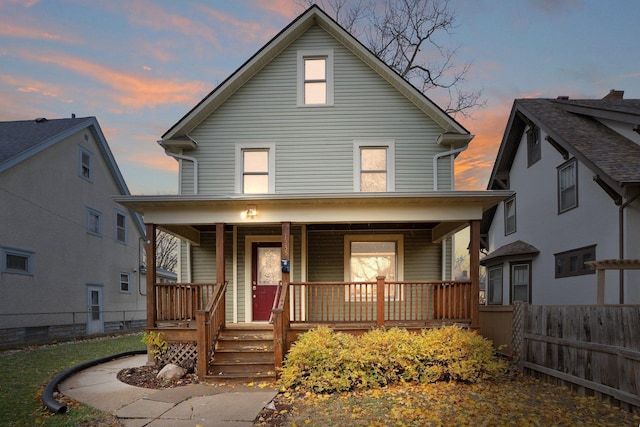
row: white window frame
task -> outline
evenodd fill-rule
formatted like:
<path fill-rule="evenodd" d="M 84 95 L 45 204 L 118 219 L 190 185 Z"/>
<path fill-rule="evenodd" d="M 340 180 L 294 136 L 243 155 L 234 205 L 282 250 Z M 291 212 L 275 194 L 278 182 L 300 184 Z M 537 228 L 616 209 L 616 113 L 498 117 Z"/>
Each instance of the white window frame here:
<path fill-rule="evenodd" d="M 333 49 L 323 49 L 321 50 L 301 50 L 297 51 L 297 107 L 319 107 L 334 106 L 334 54 Z M 305 104 L 305 59 L 322 58 L 326 59 L 326 103 L 320 104 Z"/>
<path fill-rule="evenodd" d="M 557 171 L 557 186 L 558 208 L 558 213 L 560 214 L 568 211 L 578 207 L 578 161 L 574 158 L 564 163 L 558 167 Z M 561 178 L 563 171 L 573 166 L 573 177 L 574 181 L 573 188 L 575 203 L 569 206 L 563 207 L 562 204 L 562 194 L 563 188 L 561 188 L 561 184 L 562 178 Z"/>
<path fill-rule="evenodd" d="M 31 251 L 8 247 L 1 247 L 1 267 L 0 271 L 3 273 L 24 275 L 33 276 L 34 274 L 34 257 L 35 253 Z M 10 268 L 7 264 L 7 256 L 10 255 L 27 258 L 27 270 L 18 269 L 14 269 Z"/>
<path fill-rule="evenodd" d="M 353 150 L 354 192 L 361 192 L 361 151 L 363 148 L 382 149 L 386 149 L 387 155 L 386 161 L 387 165 L 387 187 L 386 192 L 395 192 L 395 141 L 391 140 L 356 140 L 353 144 Z"/>
<path fill-rule="evenodd" d="M 276 143 L 264 143 L 248 142 L 246 143 L 237 143 L 235 149 L 235 170 L 236 168 L 235 191 L 238 194 L 244 194 L 243 185 L 244 168 L 243 157 L 244 151 L 261 150 L 266 150 L 268 153 L 268 194 L 272 194 L 275 193 L 275 173 Z"/>
<path fill-rule="evenodd" d="M 120 293 L 124 293 L 129 294 L 131 293 L 131 273 L 127 272 L 120 272 L 119 277 L 119 289 Z M 124 290 L 123 287 L 123 283 L 126 283 L 128 289 Z M 123 276 L 126 276 L 126 282 L 122 280 Z"/>
<path fill-rule="evenodd" d="M 487 305 L 502 305 L 504 292 L 503 265 L 502 264 L 495 266 L 487 267 L 487 294 L 486 299 Z M 491 273 L 499 270 L 499 286 L 497 282 L 495 287 L 493 281 L 492 283 Z M 496 287 L 499 287 L 499 292 L 497 291 Z"/>
<path fill-rule="evenodd" d="M 115 208 L 115 240 L 120 243 L 124 244 L 128 244 L 128 216 L 125 212 L 120 209 Z M 122 228 L 118 225 L 118 217 L 121 216 L 124 218 L 124 225 Z M 124 239 L 120 239 L 118 233 L 121 228 L 124 233 Z"/>
<path fill-rule="evenodd" d="M 351 244 L 354 242 L 395 242 L 396 246 L 396 277 L 392 281 L 404 281 L 404 234 L 350 234 L 344 236 L 344 282 L 351 282 Z M 366 299 L 354 298 L 350 295 L 350 286 L 345 286 L 345 301 L 357 302 L 376 301 L 376 295 L 367 295 Z M 398 301 L 403 300 L 402 292 L 397 291 L 392 301 Z M 391 279 L 387 277 L 384 281 L 390 281 Z"/>
<path fill-rule="evenodd" d="M 85 147 L 80 145 L 79 147 L 78 162 L 79 162 L 78 167 L 78 173 L 79 177 L 89 182 L 93 182 L 94 178 L 94 155 L 90 150 Z M 88 168 L 89 172 L 89 176 L 88 177 L 83 174 L 84 165 L 83 160 L 83 154 L 88 155 L 89 160 L 89 164 Z"/>
<path fill-rule="evenodd" d="M 517 209 L 516 201 L 516 197 L 512 195 L 512 197 L 504 201 L 504 228 L 505 236 L 516 232 L 517 228 L 517 220 L 516 207 Z M 512 215 L 508 215 L 509 211 L 508 206 L 509 204 L 513 204 Z M 512 230 L 509 226 L 509 220 L 513 217 L 512 226 Z"/>
<path fill-rule="evenodd" d="M 87 233 L 100 237 L 102 237 L 103 233 L 103 214 L 99 211 L 93 208 L 87 207 L 86 219 L 87 223 L 86 225 Z M 98 231 L 91 229 L 91 217 L 97 217 L 97 221 Z"/>

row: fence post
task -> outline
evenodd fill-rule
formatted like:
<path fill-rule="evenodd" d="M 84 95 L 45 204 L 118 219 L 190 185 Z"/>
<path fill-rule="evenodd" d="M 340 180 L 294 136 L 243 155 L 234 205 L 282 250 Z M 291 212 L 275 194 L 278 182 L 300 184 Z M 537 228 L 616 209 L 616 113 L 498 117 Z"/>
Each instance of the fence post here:
<path fill-rule="evenodd" d="M 384 310 L 385 292 L 385 276 L 377 276 L 376 293 L 376 297 L 377 323 L 376 321 L 377 327 L 383 327 L 385 324 L 385 314 Z"/>
<path fill-rule="evenodd" d="M 199 381 L 204 381 L 204 378 L 207 373 L 208 365 L 208 360 L 209 344 L 207 341 L 206 318 L 207 311 L 198 310 L 196 314 L 197 326 L 197 373 Z"/>

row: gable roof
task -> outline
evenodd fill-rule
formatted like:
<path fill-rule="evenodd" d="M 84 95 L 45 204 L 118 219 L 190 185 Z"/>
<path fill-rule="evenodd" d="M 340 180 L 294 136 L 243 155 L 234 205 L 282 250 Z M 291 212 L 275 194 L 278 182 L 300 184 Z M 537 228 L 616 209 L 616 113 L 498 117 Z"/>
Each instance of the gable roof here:
<path fill-rule="evenodd" d="M 55 119 L 40 118 L 32 120 L 0 122 L 0 173 L 43 151 L 61 141 L 85 129 L 89 130 L 92 134 L 102 157 L 118 189 L 120 195 L 131 195 L 96 118 L 92 117 L 73 118 Z M 144 236 L 144 227 L 140 216 L 131 210 L 132 217 L 142 236 Z"/>
<path fill-rule="evenodd" d="M 194 143 L 188 137 L 189 132 L 224 103 L 227 99 L 313 25 L 318 25 L 331 35 L 371 68 L 444 129 L 446 134 L 465 135 L 466 141 L 455 141 L 459 143 L 468 143 L 473 136 L 459 123 L 415 87 L 378 58 L 367 48 L 316 5 L 313 5 L 299 16 L 272 39 L 230 76 L 213 90 L 183 117 L 162 135 L 163 147 L 184 147 Z"/>
<path fill-rule="evenodd" d="M 497 179 L 510 170 L 523 133 L 529 122 L 543 130 L 553 142 L 585 164 L 612 189 L 622 196 L 624 186 L 640 185 L 640 146 L 602 123 L 597 119 L 611 119 L 640 125 L 640 99 L 615 100 L 517 99 L 514 103 L 492 172 L 488 188 L 500 188 Z"/>

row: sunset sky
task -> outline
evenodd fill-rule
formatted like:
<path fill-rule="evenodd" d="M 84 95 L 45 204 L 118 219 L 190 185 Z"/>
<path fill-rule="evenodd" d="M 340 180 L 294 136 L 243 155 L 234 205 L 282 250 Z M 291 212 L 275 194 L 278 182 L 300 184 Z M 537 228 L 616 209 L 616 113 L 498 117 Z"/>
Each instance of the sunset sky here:
<path fill-rule="evenodd" d="M 294 0 L 219 0 L 202 1 L 100 0 L 0 0 L 0 121 L 46 118 L 97 116 L 132 194 L 168 194 L 177 192 L 177 165 L 156 143 L 160 136 L 303 10 Z M 465 87 L 484 90 L 485 108 L 475 111 L 472 118 L 456 117 L 475 137 L 469 149 L 460 155 L 456 163 L 456 189 L 485 189 L 513 100 L 526 97 L 602 98 L 611 89 L 625 90 L 625 98 L 640 98 L 640 1 L 630 0 L 450 0 L 451 5 L 457 12 L 457 26 L 449 42 L 458 46 L 459 63 L 473 62 Z M 440 104 L 443 94 L 427 93 Z"/>

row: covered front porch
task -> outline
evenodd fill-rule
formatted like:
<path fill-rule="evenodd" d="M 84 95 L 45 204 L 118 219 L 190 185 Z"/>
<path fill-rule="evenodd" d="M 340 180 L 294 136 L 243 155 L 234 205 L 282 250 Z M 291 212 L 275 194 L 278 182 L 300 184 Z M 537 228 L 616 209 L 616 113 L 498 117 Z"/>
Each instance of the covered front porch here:
<path fill-rule="evenodd" d="M 408 328 L 425 328 L 453 322 L 477 329 L 479 323 L 479 225 L 483 211 L 503 199 L 505 195 L 483 192 L 438 193 L 386 198 L 363 195 L 344 197 L 264 197 L 239 200 L 198 197 L 171 196 L 158 200 L 150 196 L 131 197 L 124 203 L 144 214 L 148 236 L 154 236 L 158 227 L 184 240 L 183 249 L 190 251 L 182 255 L 191 270 L 179 272 L 179 284 L 158 284 L 152 274 L 147 276 L 147 330 L 162 331 L 167 341 L 187 348 L 180 357 L 196 358 L 200 378 L 210 375 L 224 332 L 253 328 L 273 333 L 270 346 L 262 343 L 272 353 L 274 374 L 299 333 L 319 325 L 357 332 L 377 326 L 400 326 Z M 263 242 L 267 256 L 277 250 L 277 277 L 270 275 L 274 293 L 267 295 L 268 305 L 266 319 L 255 315 L 261 310 L 254 302 L 259 296 L 261 280 L 256 280 L 256 266 L 252 259 Z M 451 251 L 449 235 L 470 226 L 470 272 L 468 280 L 455 281 L 451 276 Z M 377 261 L 380 274 L 373 277 L 351 273 L 363 259 Z M 147 240 L 147 271 L 155 271 L 155 240 Z M 390 243 L 391 249 L 373 249 L 379 242 Z M 373 257 L 361 252 L 379 250 Z M 209 276 L 201 274 L 206 264 Z"/>

